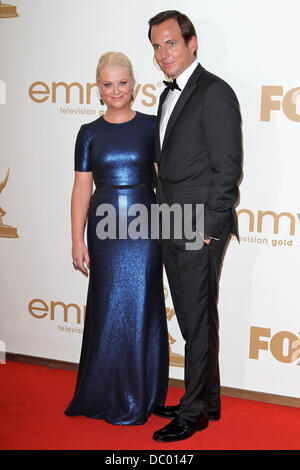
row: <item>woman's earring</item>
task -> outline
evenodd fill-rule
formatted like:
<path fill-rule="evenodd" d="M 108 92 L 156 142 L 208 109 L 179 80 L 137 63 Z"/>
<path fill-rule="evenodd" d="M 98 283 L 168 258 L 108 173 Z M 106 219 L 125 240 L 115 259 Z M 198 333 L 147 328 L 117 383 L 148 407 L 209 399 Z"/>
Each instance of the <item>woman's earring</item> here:
<path fill-rule="evenodd" d="M 102 106 L 103 104 L 104 106 L 104 104 L 101 93 L 100 94 L 99 88 L 97 91 L 99 100 Z"/>
<path fill-rule="evenodd" d="M 135 98 L 134 95 L 134 89 L 132 89 L 131 96 L 131 100 L 129 101 L 133 102 Z"/>

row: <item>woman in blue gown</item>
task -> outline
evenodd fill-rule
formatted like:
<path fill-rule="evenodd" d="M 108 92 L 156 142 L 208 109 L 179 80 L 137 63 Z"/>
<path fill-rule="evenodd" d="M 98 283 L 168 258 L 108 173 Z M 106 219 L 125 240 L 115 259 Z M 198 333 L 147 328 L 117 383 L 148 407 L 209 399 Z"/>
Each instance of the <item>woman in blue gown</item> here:
<path fill-rule="evenodd" d="M 164 404 L 168 381 L 168 340 L 162 278 L 162 263 L 159 244 L 148 236 L 139 238 L 124 236 L 124 225 L 127 230 L 134 217 L 127 214 L 132 204 L 144 204 L 150 214 L 151 204 L 155 204 L 155 196 L 152 186 L 155 154 L 154 141 L 155 117 L 133 111 L 130 106 L 134 82 L 131 64 L 125 55 L 118 53 L 107 53 L 100 58 L 97 70 L 97 82 L 101 97 L 107 108 L 106 114 L 93 122 L 83 125 L 78 133 L 75 150 L 75 179 L 71 203 L 72 223 L 72 254 L 75 268 L 89 276 L 86 313 L 80 360 L 74 396 L 64 413 L 69 416 L 82 415 L 92 418 L 103 419 L 112 424 L 129 425 L 145 423 L 155 407 Z M 108 211 L 116 216 L 116 225 L 107 223 Z M 87 220 L 87 248 L 84 242 L 84 233 Z M 96 188 L 92 195 L 93 181 Z M 145 227 L 139 227 L 144 234 Z M 148 229 L 150 233 L 150 218 Z"/>

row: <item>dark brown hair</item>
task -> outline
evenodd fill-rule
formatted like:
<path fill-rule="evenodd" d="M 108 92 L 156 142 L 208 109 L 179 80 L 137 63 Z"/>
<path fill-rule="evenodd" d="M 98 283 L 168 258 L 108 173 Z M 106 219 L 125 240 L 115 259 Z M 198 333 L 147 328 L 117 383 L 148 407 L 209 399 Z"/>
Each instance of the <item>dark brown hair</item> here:
<path fill-rule="evenodd" d="M 151 43 L 151 34 L 152 26 L 161 24 L 163 22 L 169 19 L 176 19 L 181 30 L 182 35 L 186 45 L 194 35 L 197 40 L 197 35 L 194 26 L 188 17 L 176 10 L 168 10 L 159 13 L 150 19 L 148 23 L 149 24 L 148 37 Z M 197 52 L 195 51 L 195 57 Z"/>

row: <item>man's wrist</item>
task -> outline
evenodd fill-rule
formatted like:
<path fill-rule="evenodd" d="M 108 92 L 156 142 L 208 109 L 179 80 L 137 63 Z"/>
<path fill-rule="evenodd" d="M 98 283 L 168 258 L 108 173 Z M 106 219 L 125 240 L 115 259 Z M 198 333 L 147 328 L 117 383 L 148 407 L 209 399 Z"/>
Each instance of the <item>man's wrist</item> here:
<path fill-rule="evenodd" d="M 204 241 L 209 241 L 213 239 L 214 240 L 219 241 L 219 239 L 206 234 L 200 233 L 201 236 Z"/>

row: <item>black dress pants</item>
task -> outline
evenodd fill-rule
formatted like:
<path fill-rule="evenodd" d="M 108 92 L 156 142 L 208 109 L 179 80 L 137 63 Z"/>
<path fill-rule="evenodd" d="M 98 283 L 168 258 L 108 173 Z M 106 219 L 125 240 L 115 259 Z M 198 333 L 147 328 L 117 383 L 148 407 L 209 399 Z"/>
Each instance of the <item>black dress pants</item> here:
<path fill-rule="evenodd" d="M 162 240 L 162 254 L 176 315 L 181 332 L 185 342 L 185 369 L 184 373 L 185 393 L 181 399 L 182 408 L 180 415 L 186 419 L 193 420 L 200 418 L 207 419 L 209 412 L 215 412 L 220 410 L 220 383 L 218 354 L 219 356 L 219 323 L 217 303 L 220 270 L 224 253 L 228 240 L 233 228 L 233 220 L 231 216 L 219 240 L 211 240 L 210 245 L 204 244 L 200 250 L 190 251 L 185 250 L 179 245 L 170 240 Z"/>

